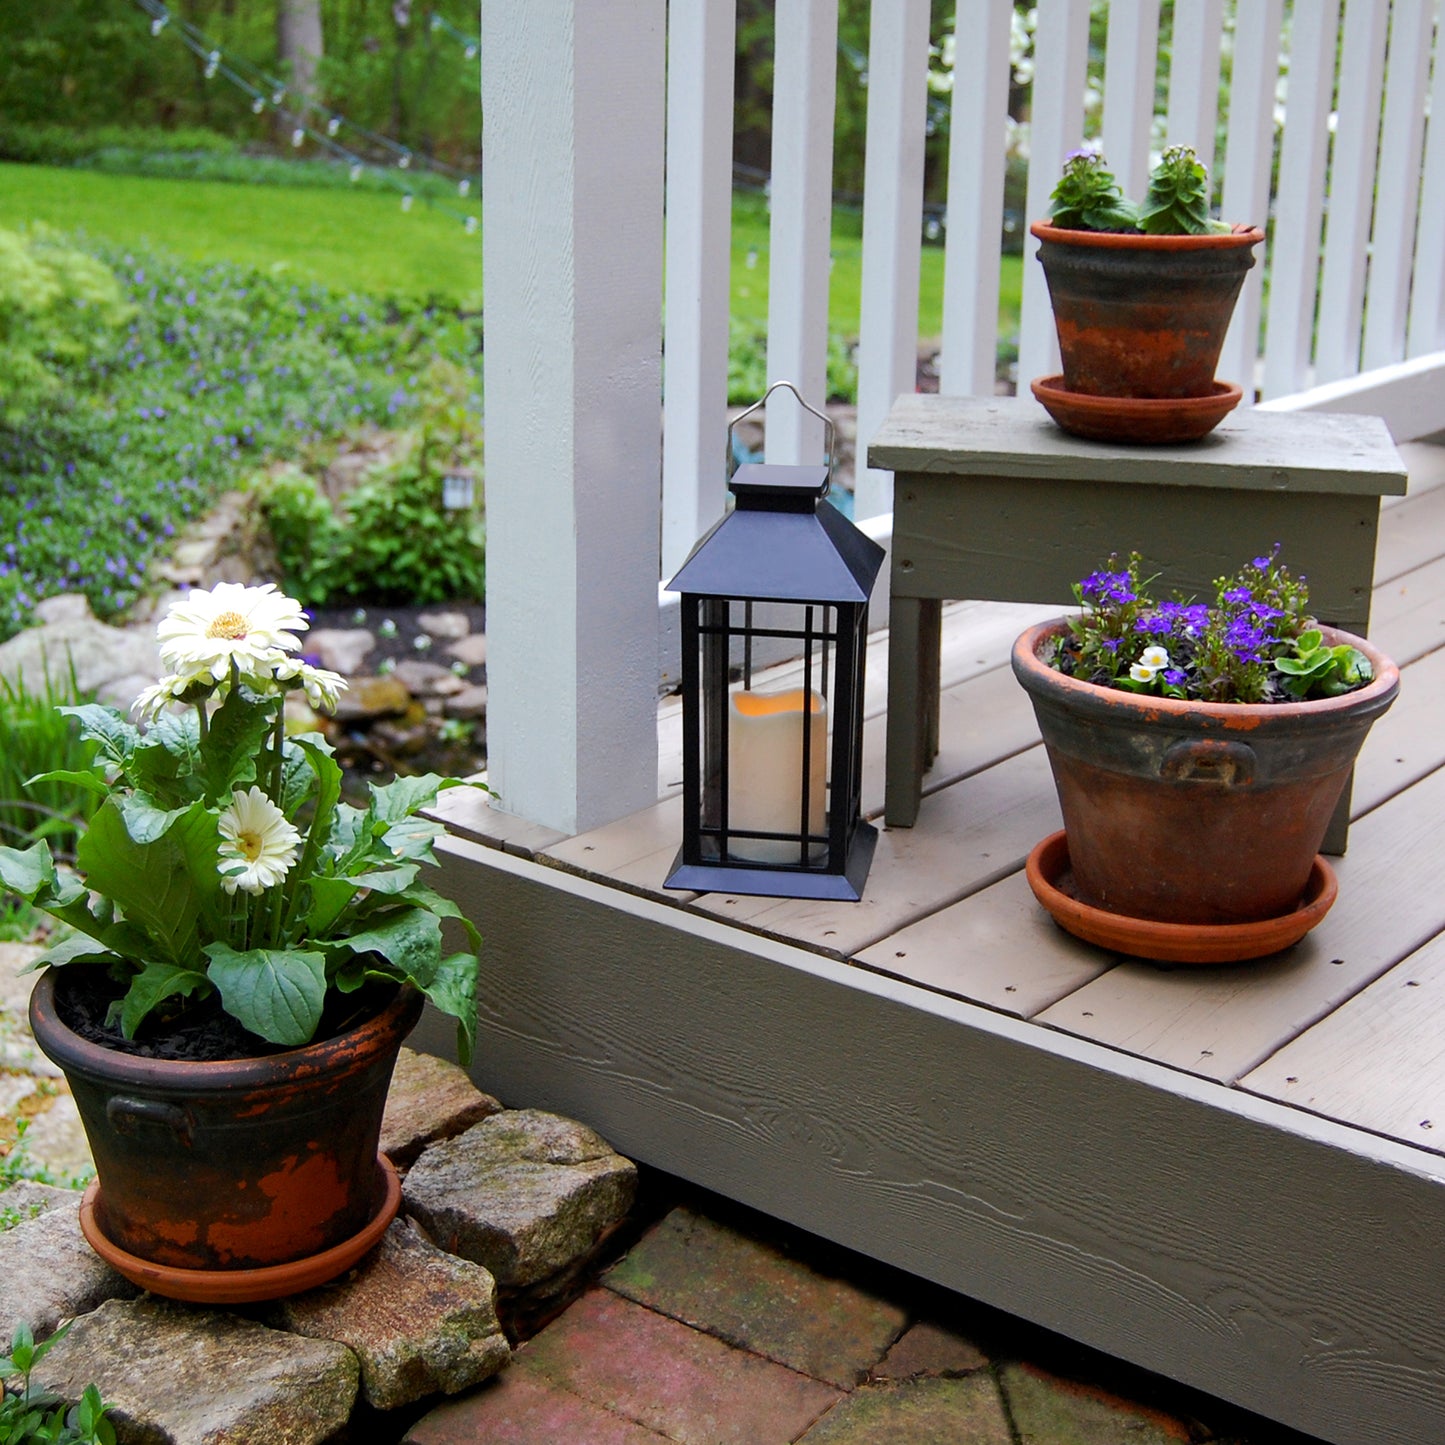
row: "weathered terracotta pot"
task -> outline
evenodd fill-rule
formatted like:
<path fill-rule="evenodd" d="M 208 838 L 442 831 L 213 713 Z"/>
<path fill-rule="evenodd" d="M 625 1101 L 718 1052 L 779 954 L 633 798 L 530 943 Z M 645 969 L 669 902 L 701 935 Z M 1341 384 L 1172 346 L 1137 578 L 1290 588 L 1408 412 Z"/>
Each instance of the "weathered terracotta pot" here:
<path fill-rule="evenodd" d="M 1097 396 L 1148 398 L 1198 398 L 1212 395 L 1219 355 L 1245 275 L 1254 263 L 1253 248 L 1265 238 L 1259 227 L 1236 227 L 1232 234 L 1159 236 L 1069 230 L 1041 222 L 1032 225 L 1049 289 L 1062 360 L 1064 386 L 1072 392 Z"/>
<path fill-rule="evenodd" d="M 38 1045 L 64 1072 L 77 1104 L 97 1168 L 99 1190 L 92 1202 L 92 1222 L 119 1252 L 188 1273 L 264 1270 L 323 1254 L 373 1228 L 392 1191 L 378 1156 L 379 1131 L 389 1084 L 401 1043 L 421 1015 L 422 995 L 401 988 L 377 1014 L 335 1038 L 268 1056 L 207 1063 L 149 1059 L 114 1051 L 83 1039 L 62 1022 L 56 1007 L 57 970 L 51 969 L 38 981 L 30 1003 L 30 1023 Z"/>
<path fill-rule="evenodd" d="M 1213 704 L 1145 696 L 1091 684 L 1055 671 L 1040 656 L 1066 629 L 1060 618 L 1031 628 L 1016 640 L 1011 658 L 1015 675 L 1031 696 L 1058 790 L 1075 890 L 1085 903 L 1133 918 L 1208 925 L 1246 923 L 1288 914 L 1299 907 L 1330 819 L 1369 728 L 1391 705 L 1400 685 L 1397 667 L 1367 641 L 1325 628 L 1330 645 L 1349 642 L 1367 655 L 1376 674 L 1370 685 L 1341 697 L 1283 704 Z"/>

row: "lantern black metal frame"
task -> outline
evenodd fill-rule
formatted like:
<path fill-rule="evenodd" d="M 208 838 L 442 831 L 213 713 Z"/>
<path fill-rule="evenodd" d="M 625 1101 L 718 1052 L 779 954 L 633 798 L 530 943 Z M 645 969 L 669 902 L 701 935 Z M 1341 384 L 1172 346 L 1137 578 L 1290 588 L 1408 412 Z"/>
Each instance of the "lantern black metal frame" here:
<path fill-rule="evenodd" d="M 829 485 L 832 447 L 827 466 L 743 465 L 729 480 L 737 506 L 699 541 L 669 587 L 681 594 L 683 737 L 683 841 L 666 886 L 673 889 L 857 902 L 876 846 L 877 830 L 861 819 L 863 709 L 868 601 L 884 551 L 823 499 Z M 743 827 L 730 817 L 730 702 L 733 678 L 740 672 L 742 692 L 752 691 L 755 657 L 771 643 L 801 658 L 799 810 L 795 829 Z M 814 829 L 814 730 L 808 720 L 814 692 L 827 702 L 824 827 Z M 806 405 L 790 382 L 776 382 L 757 405 L 782 386 L 831 429 L 831 421 Z"/>

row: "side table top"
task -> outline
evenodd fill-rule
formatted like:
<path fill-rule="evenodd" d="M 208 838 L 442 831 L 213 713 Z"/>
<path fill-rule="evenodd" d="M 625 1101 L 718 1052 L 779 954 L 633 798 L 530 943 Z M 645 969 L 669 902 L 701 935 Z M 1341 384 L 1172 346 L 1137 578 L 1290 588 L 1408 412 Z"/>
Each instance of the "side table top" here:
<path fill-rule="evenodd" d="M 1367 495 L 1398 495 L 1406 492 L 1407 474 L 1383 419 L 1366 415 L 1238 409 L 1201 441 L 1169 446 L 1132 446 L 1083 440 L 1061 431 L 1031 397 L 980 397 L 905 395 L 898 398 L 867 449 L 869 465 L 899 473 L 1032 478 L 1055 476 L 1081 481 L 1130 482 L 1239 490 L 1327 492 Z"/>

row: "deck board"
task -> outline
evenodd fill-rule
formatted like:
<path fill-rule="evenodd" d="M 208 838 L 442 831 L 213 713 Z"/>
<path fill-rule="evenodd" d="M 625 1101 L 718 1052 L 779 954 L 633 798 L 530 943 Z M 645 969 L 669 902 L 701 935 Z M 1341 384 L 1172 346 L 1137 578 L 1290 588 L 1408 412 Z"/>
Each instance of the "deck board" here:
<path fill-rule="evenodd" d="M 1168 969 L 1140 962 L 1123 963 L 1044 1012 L 1038 1021 L 1166 1064 L 1224 1082 L 1236 1080 L 1445 927 L 1445 894 L 1436 887 L 1438 822 L 1445 813 L 1445 772 L 1437 771 L 1413 788 L 1371 812 L 1353 826 L 1350 853 L 1335 862 L 1340 881 L 1340 898 L 1322 923 L 1295 947 L 1268 960 L 1226 967 Z"/>
<path fill-rule="evenodd" d="M 1423 1148 L 1445 1154 L 1445 1028 L 1445 937 L 1436 937 L 1239 1081 L 1241 1088 Z"/>

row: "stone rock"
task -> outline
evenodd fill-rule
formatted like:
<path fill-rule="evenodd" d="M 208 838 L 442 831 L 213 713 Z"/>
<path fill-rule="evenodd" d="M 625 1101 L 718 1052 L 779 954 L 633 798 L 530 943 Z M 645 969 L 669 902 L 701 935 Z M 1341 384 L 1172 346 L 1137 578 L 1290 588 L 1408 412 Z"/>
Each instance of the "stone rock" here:
<path fill-rule="evenodd" d="M 443 664 L 407 659 L 398 662 L 392 674 L 415 694 L 424 697 L 456 694 L 467 685 Z"/>
<path fill-rule="evenodd" d="M 110 627 L 88 616 L 29 628 L 0 645 L 0 676 L 19 681 L 31 692 L 44 692 L 47 674 L 52 683 L 67 682 L 73 666 L 77 689 L 93 693 L 115 678 L 144 673 L 152 681 L 162 673 L 154 632 Z"/>
<path fill-rule="evenodd" d="M 403 1047 L 398 1058 L 386 1104 L 380 1136 L 380 1149 L 394 1164 L 404 1167 L 413 1163 L 426 1147 L 442 1139 L 449 1139 L 502 1110 L 500 1102 L 477 1088 L 462 1067 L 441 1058 Z"/>
<path fill-rule="evenodd" d="M 76 1191 L 27 1179 L 19 1179 L 0 1190 L 0 1232 L 25 1220 L 37 1217 L 51 1207 L 76 1204 Z M 5 1339 L 0 1339 L 0 1348 L 9 1342 Z"/>
<path fill-rule="evenodd" d="M 418 624 L 424 632 L 435 639 L 455 642 L 468 636 L 471 631 L 470 621 L 464 613 L 452 611 L 421 613 L 417 619 Z"/>
<path fill-rule="evenodd" d="M 360 672 L 365 659 L 375 646 L 376 640 L 371 632 L 360 629 L 315 629 L 303 635 L 303 651 L 317 655 L 323 667 L 348 677 Z"/>
<path fill-rule="evenodd" d="M 506 1110 L 478 1124 L 456 1138 L 433 1146 L 422 1155 L 404 1181 L 405 1208 L 440 1247 L 487 1267 L 503 1287 L 524 1288 L 563 1273 L 588 1256 L 603 1235 L 624 1218 L 636 1195 L 637 1167 L 614 1151 L 598 1134 L 583 1125 L 540 1110 Z"/>
<path fill-rule="evenodd" d="M 1025 1445 L 1039 1445 L 1058 1440 L 1078 1441 L 1080 1445 L 1109 1445 L 1124 1438 L 1132 1445 L 1183 1445 L 1196 1437 L 1186 1421 L 1133 1401 L 1126 1400 L 1093 1385 L 1056 1376 L 1028 1363 L 1007 1363 L 999 1372 L 999 1384 L 1019 1439 Z"/>
<path fill-rule="evenodd" d="M 93 1381 L 108 1404 L 120 1439 L 126 1445 L 318 1445 L 348 1422 L 356 1396 L 359 1374 L 357 1358 L 344 1345 L 286 1334 L 238 1316 L 149 1297 L 129 1302 L 111 1301 L 78 1320 L 35 1370 L 33 1381 L 74 1402 Z"/>
<path fill-rule="evenodd" d="M 473 633 L 455 642 L 446 649 L 448 655 L 470 667 L 485 665 L 487 653 L 487 642 L 485 633 Z"/>
<path fill-rule="evenodd" d="M 382 717 L 404 715 L 411 705 L 412 699 L 406 687 L 393 676 L 352 677 L 349 689 L 341 694 L 334 717 L 341 723 L 357 722 Z"/>
<path fill-rule="evenodd" d="M 155 674 L 127 673 L 107 681 L 96 690 L 96 700 L 128 715 L 132 705 L 142 690 L 158 681 Z"/>
<path fill-rule="evenodd" d="M 284 1301 L 277 1306 L 272 1320 L 280 1327 L 304 1337 L 337 1341 L 352 1350 L 360 1362 L 361 1393 L 371 1406 L 387 1411 L 436 1393 L 455 1394 L 487 1379 L 509 1362 L 511 1351 L 496 1314 L 496 1284 L 486 1268 L 438 1251 L 409 1221 L 394 1220 L 378 1247 L 343 1279 Z"/>
<path fill-rule="evenodd" d="M 0 1342 L 8 1343 L 17 1324 L 27 1323 L 39 1340 L 48 1337 L 64 1319 L 92 1310 L 109 1299 L 134 1297 L 139 1291 L 99 1258 L 84 1239 L 79 1226 L 79 1194 L 61 1190 L 70 1198 L 54 1200 L 37 1216 L 23 1220 L 0 1235 L 0 1330 Z M 0 1207 L 13 1196 L 13 1190 L 0 1197 Z"/>
<path fill-rule="evenodd" d="M 34 605 L 33 612 L 35 617 L 41 625 L 79 622 L 87 619 L 95 620 L 87 597 L 82 593 L 62 593 L 44 599 Z"/>
<path fill-rule="evenodd" d="M 448 717 L 463 719 L 477 719 L 484 718 L 487 712 L 488 690 L 486 684 L 470 684 L 445 700 L 445 710 Z"/>
<path fill-rule="evenodd" d="M 87 1175 L 93 1168 L 93 1158 L 78 1108 L 68 1086 L 62 1084 L 46 1095 L 41 1108 L 31 1114 L 26 1144 L 31 1157 L 57 1176 Z"/>

